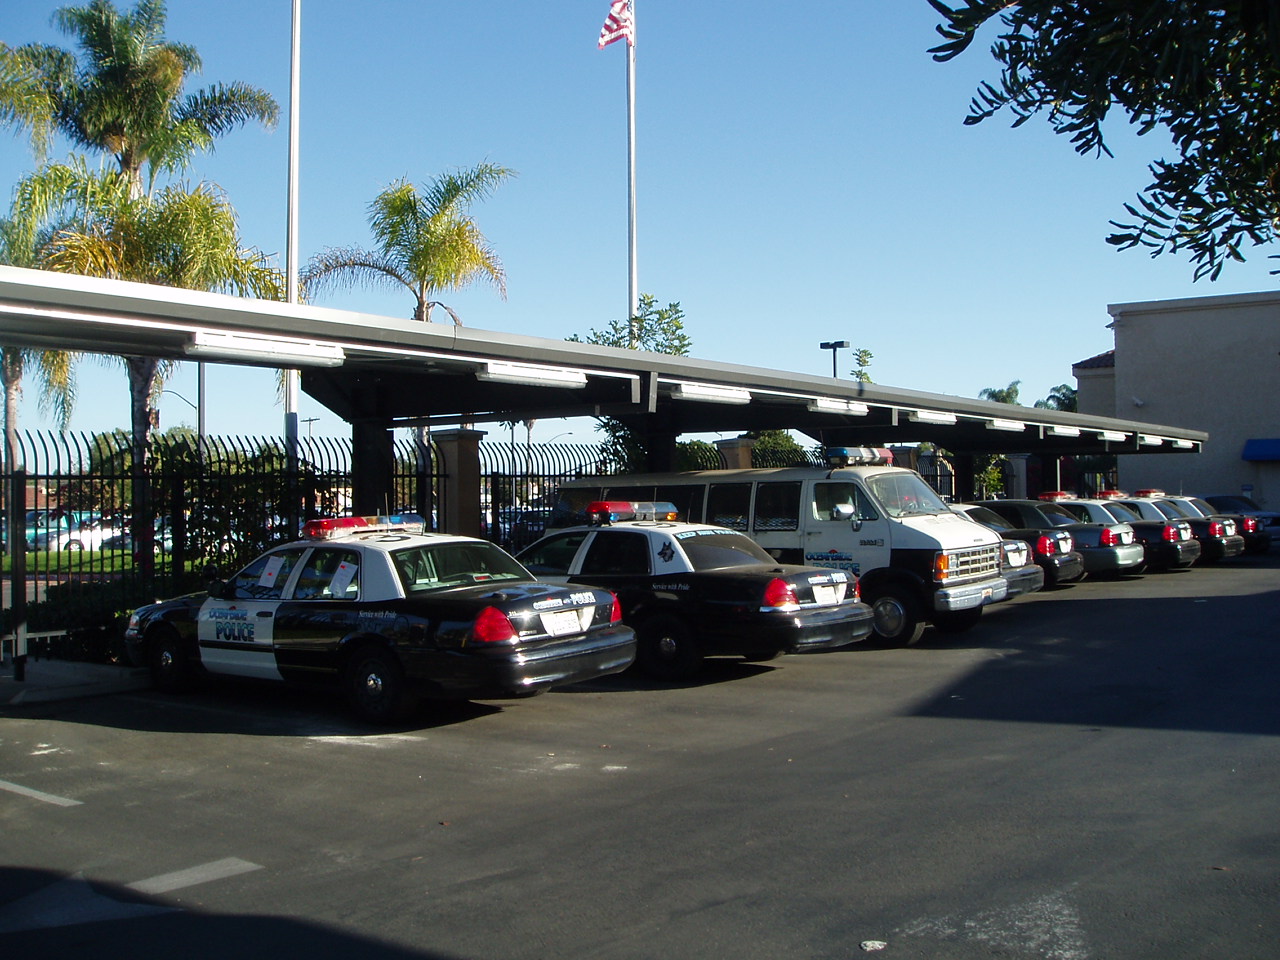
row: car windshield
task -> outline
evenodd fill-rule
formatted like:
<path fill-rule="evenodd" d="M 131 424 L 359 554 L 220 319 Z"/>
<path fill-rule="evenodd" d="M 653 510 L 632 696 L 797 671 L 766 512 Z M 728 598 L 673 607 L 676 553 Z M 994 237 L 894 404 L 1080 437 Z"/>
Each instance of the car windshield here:
<path fill-rule="evenodd" d="M 496 545 L 481 541 L 458 541 L 412 547 L 394 551 L 391 555 L 406 594 L 428 591 L 466 584 L 505 580 L 533 580 L 533 576 L 517 561 Z"/>
<path fill-rule="evenodd" d="M 867 489 L 890 516 L 895 517 L 949 513 L 949 509 L 940 498 L 917 474 L 903 471 L 876 475 L 866 478 Z"/>
<path fill-rule="evenodd" d="M 1206 517 L 1211 516 L 1219 512 L 1217 509 L 1202 499 L 1196 498 L 1190 498 L 1190 503 Z"/>
<path fill-rule="evenodd" d="M 696 531 L 696 535 L 676 535 L 694 570 L 701 571 L 776 562 L 767 552 L 747 536 L 735 533 Z"/>
<path fill-rule="evenodd" d="M 1155 506 L 1167 519 L 1187 519 L 1194 516 L 1193 512 L 1177 503 L 1176 502 L 1164 500 L 1165 501 L 1154 501 Z"/>

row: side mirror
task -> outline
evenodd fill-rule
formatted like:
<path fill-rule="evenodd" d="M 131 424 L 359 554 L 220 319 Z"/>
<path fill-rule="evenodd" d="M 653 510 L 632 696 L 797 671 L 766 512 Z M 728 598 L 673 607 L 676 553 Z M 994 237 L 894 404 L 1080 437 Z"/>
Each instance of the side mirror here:
<path fill-rule="evenodd" d="M 210 596 L 216 598 L 221 597 L 225 584 L 220 577 L 220 571 L 218 567 L 215 563 L 207 563 L 203 570 L 203 576 L 206 583 L 206 589 Z"/>
<path fill-rule="evenodd" d="M 854 517 L 854 506 L 851 504 L 837 504 L 831 508 L 831 519 L 839 521 L 844 520 L 852 520 Z"/>

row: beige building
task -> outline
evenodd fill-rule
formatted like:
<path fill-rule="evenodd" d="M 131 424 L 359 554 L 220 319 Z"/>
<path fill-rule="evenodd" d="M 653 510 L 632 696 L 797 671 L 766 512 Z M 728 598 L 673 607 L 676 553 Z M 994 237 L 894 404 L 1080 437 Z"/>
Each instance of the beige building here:
<path fill-rule="evenodd" d="M 1150 487 L 1201 495 L 1245 493 L 1269 509 L 1280 509 L 1280 292 L 1273 292 L 1111 305 L 1107 308 L 1112 317 L 1115 350 L 1073 364 L 1080 413 L 1165 424 L 1206 431 L 1210 436 L 1200 453 L 1182 456 L 1119 456 L 1119 485 L 1128 490 Z"/>

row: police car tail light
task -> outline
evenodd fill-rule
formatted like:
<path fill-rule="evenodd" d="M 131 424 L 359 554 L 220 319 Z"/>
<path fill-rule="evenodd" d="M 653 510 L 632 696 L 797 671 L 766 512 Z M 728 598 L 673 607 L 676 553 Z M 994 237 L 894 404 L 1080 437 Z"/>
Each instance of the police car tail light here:
<path fill-rule="evenodd" d="M 1074 499 L 1073 494 L 1068 491 L 1047 491 L 1039 494 L 1038 499 L 1042 501 L 1059 501 L 1063 500 Z"/>
<path fill-rule="evenodd" d="M 1177 542 L 1182 538 L 1180 529 L 1176 526 L 1167 523 L 1162 529 L 1161 535 L 1163 540 L 1170 542 Z"/>
<path fill-rule="evenodd" d="M 483 609 L 477 616 L 474 622 L 471 633 L 472 637 L 476 642 L 489 644 L 509 642 L 516 637 L 516 630 L 506 614 L 494 607 L 490 606 Z"/>
<path fill-rule="evenodd" d="M 779 578 L 773 578 L 764 590 L 764 606 L 777 609 L 782 608 L 795 608 L 799 606 L 799 602 L 795 586 Z"/>
<path fill-rule="evenodd" d="M 1139 489 L 1135 491 L 1135 496 L 1145 498 L 1160 498 L 1166 496 L 1165 491 L 1153 488 L 1148 488 L 1146 489 Z"/>
<path fill-rule="evenodd" d="M 1118 532 L 1110 528 L 1103 528 L 1101 532 L 1100 541 L 1100 546 L 1109 547 L 1114 547 L 1122 544 L 1122 540 Z"/>
<path fill-rule="evenodd" d="M 616 595 L 612 595 L 612 604 L 610 616 L 610 623 L 615 624 L 621 622 L 622 618 L 622 611 L 619 599 Z"/>
<path fill-rule="evenodd" d="M 1098 499 L 1111 499 L 1115 500 L 1128 498 L 1128 495 L 1123 490 L 1115 489 L 1108 489 L 1099 491 L 1097 495 Z"/>
<path fill-rule="evenodd" d="M 1043 556 L 1051 556 L 1057 551 L 1056 540 L 1050 536 L 1046 535 L 1038 536 L 1035 546 L 1036 552 Z"/>
<path fill-rule="evenodd" d="M 1211 520 L 1209 524 L 1209 535 L 1213 537 L 1222 537 L 1226 535 L 1225 531 L 1225 527 L 1223 523 L 1219 521 L 1215 521 Z"/>
<path fill-rule="evenodd" d="M 1257 532 L 1258 528 L 1258 523 L 1257 518 L 1249 516 L 1244 516 L 1238 521 L 1244 532 L 1253 533 Z"/>

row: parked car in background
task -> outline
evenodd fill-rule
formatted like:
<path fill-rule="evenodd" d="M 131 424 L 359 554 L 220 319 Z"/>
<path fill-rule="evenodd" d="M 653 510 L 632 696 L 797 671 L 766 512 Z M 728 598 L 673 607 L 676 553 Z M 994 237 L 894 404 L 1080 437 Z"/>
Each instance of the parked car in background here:
<path fill-rule="evenodd" d="M 1055 502 L 1084 522 L 1106 523 L 1113 521 L 1128 523 L 1144 548 L 1144 570 L 1161 571 L 1190 568 L 1201 555 L 1200 542 L 1195 539 L 1189 521 L 1168 519 L 1152 520 L 1143 519 L 1137 512 L 1114 499 L 1120 491 L 1100 491 L 1099 499 L 1060 499 Z"/>
<path fill-rule="evenodd" d="M 104 549 L 104 545 L 120 532 L 118 528 L 102 518 L 95 518 L 77 522 L 65 528 L 44 530 L 36 534 L 32 541 L 32 550 L 66 551 L 73 552 Z"/>
<path fill-rule="evenodd" d="M 637 632 L 636 668 L 656 679 L 681 681 L 697 674 L 707 656 L 735 656 L 764 661 L 782 654 L 843 647 L 872 633 L 872 609 L 860 600 L 856 576 L 843 570 L 778 563 L 747 535 L 719 526 L 677 522 L 674 504 L 605 501 L 590 503 L 586 514 L 596 522 L 555 532 L 520 552 L 517 558 L 541 579 L 570 584 L 587 584 L 616 593 L 625 619 Z"/>
<path fill-rule="evenodd" d="M 1202 498 L 1218 511 L 1226 515 L 1246 515 L 1255 517 L 1258 521 L 1259 529 L 1268 533 L 1273 547 L 1280 541 L 1280 512 L 1265 510 L 1251 498 L 1243 495 L 1210 495 Z"/>
<path fill-rule="evenodd" d="M 1235 523 L 1236 531 L 1244 540 L 1244 552 L 1251 555 L 1266 554 L 1272 546 L 1270 532 L 1261 528 L 1256 516 L 1225 510 L 1220 510 L 1201 498 L 1169 494 L 1166 498 L 1188 510 L 1208 518 L 1219 517 L 1229 519 Z"/>
<path fill-rule="evenodd" d="M 517 551 L 539 539 L 545 531 L 552 512 L 550 508 L 538 508 L 518 511 L 511 526 L 509 539 L 513 550 Z"/>
<path fill-rule="evenodd" d="M 1041 495 L 1039 500 L 991 500 L 979 502 L 1017 527 L 1025 529 L 1057 529 L 1069 532 L 1083 560 L 1085 571 L 1090 574 L 1120 574 L 1134 572 L 1144 563 L 1145 552 L 1129 524 L 1116 521 L 1105 523 L 1083 522 L 1069 512 L 1052 501 L 1062 495 L 1059 491 Z"/>
<path fill-rule="evenodd" d="M 1074 548 L 1074 541 L 1069 531 L 1053 528 L 1020 528 L 1004 517 L 985 506 L 974 504 L 953 504 L 953 510 L 999 534 L 1006 543 L 1005 566 L 1009 565 L 1009 543 L 1020 543 L 1025 547 L 1027 558 L 1040 573 L 1041 585 L 1057 586 L 1079 581 L 1085 574 L 1083 558 Z M 1010 592 L 1014 593 L 1015 585 L 1009 574 L 1002 570 L 1002 574 L 1010 583 Z"/>
<path fill-rule="evenodd" d="M 1185 520 L 1190 524 L 1193 535 L 1201 544 L 1201 556 L 1198 563 L 1214 563 L 1242 554 L 1245 546 L 1244 539 L 1236 533 L 1235 522 L 1227 518 L 1208 518 L 1165 498 L 1162 490 L 1147 489 L 1138 491 L 1132 496 L 1116 500 L 1137 512 L 1146 519 L 1156 519 Z"/>
<path fill-rule="evenodd" d="M 1001 575 L 1009 585 L 1006 599 L 1011 599 L 1041 590 L 1045 583 L 1044 570 L 1033 560 L 1031 546 L 1024 541 L 1015 539 L 1003 539 L 1001 544 L 1003 553 Z"/>
<path fill-rule="evenodd" d="M 618 599 L 606 590 L 541 583 L 499 546 L 479 539 L 423 532 L 422 517 L 380 518 L 344 517 L 307 522 L 304 540 L 273 547 L 224 582 L 214 582 L 206 594 L 194 594 L 142 607 L 133 614 L 124 637 L 133 662 L 149 667 L 159 689 L 179 693 L 202 673 L 329 685 L 344 690 L 356 713 L 376 723 L 405 719 L 419 699 L 510 699 L 621 671 L 635 659 L 635 633 L 622 623 Z"/>

